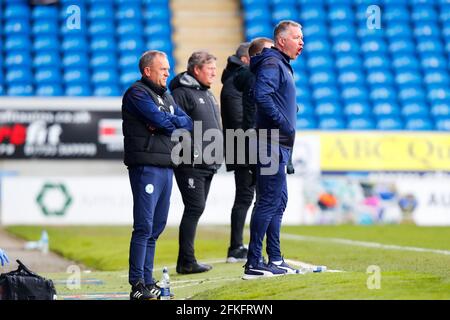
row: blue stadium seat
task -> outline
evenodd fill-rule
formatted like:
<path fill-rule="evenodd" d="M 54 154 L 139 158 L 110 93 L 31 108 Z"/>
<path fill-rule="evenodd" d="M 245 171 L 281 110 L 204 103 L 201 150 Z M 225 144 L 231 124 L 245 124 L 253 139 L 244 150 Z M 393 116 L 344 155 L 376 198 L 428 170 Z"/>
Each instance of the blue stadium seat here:
<path fill-rule="evenodd" d="M 86 84 L 68 84 L 66 87 L 65 91 L 65 95 L 68 96 L 91 96 L 92 94 L 92 92 L 90 86 Z"/>
<path fill-rule="evenodd" d="M 146 7 L 143 13 L 143 19 L 149 22 L 164 21 L 169 22 L 170 20 L 170 12 L 167 6 L 165 5 L 151 5 Z M 267 18 L 269 17 L 268 15 Z"/>
<path fill-rule="evenodd" d="M 391 73 L 390 72 L 386 72 L 376 71 L 373 72 L 369 70 L 367 73 L 367 82 L 371 85 L 390 85 L 394 84 L 394 79 Z"/>
<path fill-rule="evenodd" d="M 297 19 L 299 14 L 297 10 L 295 5 L 284 4 L 280 4 L 272 7 L 272 23 L 275 24 L 282 20 L 293 20 Z"/>
<path fill-rule="evenodd" d="M 445 86 L 445 85 L 449 86 L 450 84 L 449 76 L 448 75 L 448 71 L 444 69 L 440 70 L 428 70 L 425 72 L 424 83 L 427 85 L 441 85 Z"/>
<path fill-rule="evenodd" d="M 117 7 L 115 17 L 116 15 L 116 19 L 121 20 L 125 19 L 134 20 L 140 20 L 142 16 L 141 13 L 141 7 L 140 3 L 134 3 L 124 2 Z M 167 11 L 167 9 L 165 6 L 165 10 Z M 162 6 L 156 6 L 159 7 L 164 7 Z"/>
<path fill-rule="evenodd" d="M 297 86 L 296 93 L 296 100 L 297 102 L 301 102 L 306 100 L 309 101 L 311 97 L 310 91 L 309 88 L 308 88 L 304 86 Z"/>
<path fill-rule="evenodd" d="M 63 96 L 64 94 L 63 90 L 61 85 L 56 83 L 57 84 L 41 84 L 43 85 L 38 84 L 36 88 L 36 95 L 39 96 Z"/>
<path fill-rule="evenodd" d="M 334 74 L 326 71 L 317 71 L 319 72 L 315 72 L 311 73 L 309 80 L 310 84 L 314 87 L 326 86 L 335 85 L 336 81 Z"/>
<path fill-rule="evenodd" d="M 349 70 L 355 70 L 353 69 L 359 70 L 362 68 L 362 64 L 361 60 L 358 55 L 348 54 L 341 54 L 336 57 L 336 66 L 340 71 Z"/>
<path fill-rule="evenodd" d="M 306 4 L 300 7 L 300 21 L 304 21 L 305 22 L 305 26 L 312 23 L 316 21 L 326 21 L 327 18 L 326 13 L 323 7 L 319 4 L 320 5 L 312 4 Z"/>
<path fill-rule="evenodd" d="M 315 119 L 313 118 L 315 117 L 298 117 L 296 123 L 296 129 L 299 130 L 310 130 L 315 129 L 317 128 L 317 124 Z"/>
<path fill-rule="evenodd" d="M 264 7 L 260 6 L 262 7 L 257 7 L 249 9 L 244 12 L 244 21 L 246 22 L 251 21 L 256 22 L 254 21 L 270 22 L 271 20 L 271 14 L 269 10 L 269 7 Z"/>
<path fill-rule="evenodd" d="M 394 39 L 391 39 L 389 46 L 389 50 L 391 54 L 401 54 L 399 53 L 408 54 L 413 54 L 415 51 L 415 45 L 412 40 L 406 38 Z"/>
<path fill-rule="evenodd" d="M 120 96 L 122 93 L 117 85 L 103 85 L 101 86 L 96 86 L 94 89 L 94 96 Z"/>
<path fill-rule="evenodd" d="M 424 102 L 411 102 L 403 105 L 402 108 L 401 112 L 402 114 L 406 119 L 411 118 L 418 118 L 427 117 L 429 114 L 428 105 Z"/>
<path fill-rule="evenodd" d="M 294 71 L 294 77 L 296 73 L 300 71 L 304 71 L 305 67 L 306 69 L 306 65 L 305 60 L 307 60 L 303 58 L 299 58 L 294 60 L 293 61 L 292 59 L 290 63 Z"/>
<path fill-rule="evenodd" d="M 429 88 L 427 95 L 428 101 L 432 104 L 439 103 L 441 102 L 450 100 L 450 89 L 446 86 L 433 86 Z"/>
<path fill-rule="evenodd" d="M 384 130 L 382 131 L 389 130 L 402 130 L 404 126 L 402 120 L 398 117 L 384 117 L 377 120 L 376 127 L 379 130 Z"/>
<path fill-rule="evenodd" d="M 420 22 L 413 30 L 414 35 L 419 41 L 425 37 L 432 37 L 436 38 L 440 37 L 440 34 L 439 27 L 436 23 L 424 22 L 426 23 Z"/>
<path fill-rule="evenodd" d="M 416 86 L 421 85 L 422 81 L 422 77 L 420 73 L 410 71 L 407 71 L 403 72 L 398 72 L 396 76 L 395 77 L 395 81 L 398 86 Z"/>
<path fill-rule="evenodd" d="M 32 96 L 33 94 L 33 86 L 30 84 L 24 84 L 26 85 L 19 84 L 16 84 L 8 86 L 6 93 L 9 96 Z"/>
<path fill-rule="evenodd" d="M 48 50 L 51 51 L 59 51 L 59 48 L 60 42 L 57 36 L 55 35 L 38 35 L 34 38 L 33 45 L 33 50 L 36 51 Z"/>
<path fill-rule="evenodd" d="M 62 78 L 61 77 L 61 73 L 59 69 L 60 68 L 52 67 L 43 67 L 41 68 L 37 68 L 34 75 L 34 79 L 36 84 L 47 84 L 51 83 L 52 84 L 61 83 Z"/>
<path fill-rule="evenodd" d="M 317 21 L 319 22 L 313 22 L 309 24 L 304 25 L 302 29 L 305 41 L 309 43 L 310 41 L 315 40 L 319 40 L 324 39 L 328 36 L 327 27 L 326 23 Z"/>
<path fill-rule="evenodd" d="M 371 29 L 367 28 L 367 25 L 363 24 L 363 25 L 358 28 L 357 27 L 356 35 L 357 35 L 359 39 L 363 40 L 368 39 L 376 40 L 377 41 L 383 39 L 383 38 L 385 34 L 385 30 L 384 28 L 380 28 L 376 29 L 377 28 Z"/>
<path fill-rule="evenodd" d="M 389 69 L 390 67 L 390 60 L 386 54 L 380 53 L 381 54 L 375 53 L 377 54 L 369 54 L 365 56 L 364 62 L 364 66 L 367 70 L 382 69 Z"/>
<path fill-rule="evenodd" d="M 100 68 L 96 69 L 93 69 L 92 76 L 92 84 L 96 86 L 101 85 L 105 85 L 116 84 L 118 80 L 118 74 L 116 70 L 112 68 Z"/>
<path fill-rule="evenodd" d="M 426 118 L 413 118 L 411 119 L 406 119 L 405 128 L 406 130 L 423 131 L 429 131 L 434 129 L 434 125 L 433 125 L 432 121 Z"/>
<path fill-rule="evenodd" d="M 386 53 L 388 48 L 386 44 L 383 40 L 379 39 L 380 40 L 374 40 L 370 39 L 367 41 L 363 40 L 361 45 L 361 49 L 364 54 L 371 54 L 375 53 L 382 54 Z"/>
<path fill-rule="evenodd" d="M 265 6 L 269 6 L 270 2 L 270 0 L 241 0 L 241 2 L 245 10 L 246 10 L 249 8 L 260 5 Z M 147 1 L 149 0 L 145 0 L 143 1 Z"/>
<path fill-rule="evenodd" d="M 392 4 L 384 6 L 383 14 L 385 21 L 389 22 L 393 21 L 397 22 L 401 21 L 402 22 L 408 22 L 410 17 L 410 14 L 408 9 L 407 6 L 396 4 Z"/>
<path fill-rule="evenodd" d="M 140 54 L 135 53 L 123 52 L 120 56 L 118 66 L 122 69 L 128 69 L 132 68 L 137 67 L 140 58 Z"/>
<path fill-rule="evenodd" d="M 116 32 L 118 36 L 131 35 L 142 35 L 143 33 L 143 24 L 138 20 L 125 19 L 119 21 L 117 27 Z M 166 25 L 166 29 L 168 29 L 167 27 Z"/>
<path fill-rule="evenodd" d="M 152 36 L 163 37 L 167 38 L 167 41 L 171 42 L 171 27 L 170 29 L 166 22 L 153 22 L 145 25 L 144 30 L 144 34 L 148 36 Z"/>
<path fill-rule="evenodd" d="M 384 102 L 395 101 L 396 97 L 396 91 L 393 86 L 377 85 L 375 85 L 371 87 L 370 94 L 369 94 L 371 101 L 376 102 Z"/>
<path fill-rule="evenodd" d="M 308 57 L 306 64 L 307 67 L 312 71 L 318 71 L 323 69 L 328 70 L 333 69 L 334 65 L 332 56 L 329 54 L 319 54 L 312 56 Z M 300 59 L 295 59 L 298 60 Z"/>
<path fill-rule="evenodd" d="M 298 112 L 297 113 L 297 118 L 302 117 L 306 117 L 306 116 L 310 117 L 314 116 L 314 107 L 312 103 L 309 100 L 305 99 L 301 101 L 297 101 Z"/>
<path fill-rule="evenodd" d="M 421 63 L 422 68 L 425 70 L 430 70 L 435 69 L 439 70 L 440 69 L 442 70 L 446 68 L 446 62 L 444 57 L 445 56 L 437 54 L 431 53 L 430 54 L 426 54 L 422 56 Z"/>
<path fill-rule="evenodd" d="M 336 24 L 332 24 L 329 29 L 329 35 L 334 39 L 352 38 L 356 35 L 356 31 L 353 25 L 346 23 L 345 23 L 340 22 Z"/>
<path fill-rule="evenodd" d="M 7 20 L 4 23 L 3 34 L 6 35 L 20 34 L 29 35 L 31 30 L 30 23 L 27 19 L 12 18 Z"/>
<path fill-rule="evenodd" d="M 119 80 L 122 87 L 124 88 L 128 88 L 132 83 L 141 78 L 141 75 L 139 71 L 132 70 L 128 70 L 126 71 L 121 73 Z"/>
<path fill-rule="evenodd" d="M 322 54 L 326 54 L 330 53 L 330 45 L 326 38 L 321 39 L 317 38 L 318 39 L 311 40 L 305 45 L 304 50 L 307 54 L 313 54 L 311 55 Z"/>
<path fill-rule="evenodd" d="M 143 37 L 136 35 L 128 35 L 120 38 L 118 44 L 118 49 L 121 51 L 127 51 L 129 50 L 139 52 L 143 52 L 145 48 L 144 47 Z"/>
<path fill-rule="evenodd" d="M 333 44 L 332 49 L 334 53 L 338 55 L 343 53 L 347 53 L 358 54 L 360 50 L 360 48 L 357 42 L 353 39 L 347 39 L 345 40 L 338 40 Z"/>
<path fill-rule="evenodd" d="M 373 113 L 378 119 L 387 118 L 397 118 L 400 114 L 400 109 L 398 105 L 394 102 L 381 102 L 375 101 L 373 107 Z"/>
<path fill-rule="evenodd" d="M 356 117 L 354 118 L 350 118 L 347 122 L 347 128 L 353 130 L 371 130 L 375 129 L 375 124 L 372 120 L 371 118 L 361 117 Z"/>
<path fill-rule="evenodd" d="M 30 6 L 26 3 L 13 3 L 13 1 L 8 1 L 12 3 L 7 3 L 4 9 L 4 12 L 3 17 L 6 19 L 14 19 L 18 18 L 25 19 L 29 19 L 30 15 Z"/>
<path fill-rule="evenodd" d="M 412 70 L 418 71 L 420 66 L 418 61 L 414 55 L 410 54 L 397 54 L 392 56 L 392 65 L 397 72 L 406 71 L 414 71 Z"/>
<path fill-rule="evenodd" d="M 34 22 L 32 29 L 32 34 L 35 36 L 39 35 L 48 34 L 57 35 L 58 31 L 58 21 L 55 19 L 39 19 Z"/>
<path fill-rule="evenodd" d="M 416 22 L 437 21 L 438 16 L 432 4 L 422 4 L 420 5 L 412 6 L 412 10 L 411 15 L 412 21 Z"/>
<path fill-rule="evenodd" d="M 436 118 L 450 118 L 450 100 L 448 101 L 444 101 L 440 103 L 436 103 L 432 105 L 430 112 L 433 117 Z"/>
<path fill-rule="evenodd" d="M 54 19 L 58 17 L 58 9 L 56 5 L 37 5 L 39 6 L 34 6 L 32 10 L 32 15 L 33 19 L 37 20 L 38 19 Z"/>
<path fill-rule="evenodd" d="M 64 68 L 78 67 L 79 68 L 85 68 L 89 66 L 89 58 L 87 52 L 83 51 L 69 51 L 65 53 L 64 52 L 62 64 Z"/>
<path fill-rule="evenodd" d="M 78 35 L 74 36 L 72 35 L 68 35 L 64 37 L 63 38 L 61 46 L 63 52 L 76 51 L 88 51 L 89 49 L 87 38 L 85 35 Z"/>
<path fill-rule="evenodd" d="M 116 49 L 116 41 L 114 37 L 112 36 L 93 36 L 91 39 L 90 45 L 90 49 L 92 52 L 97 51 L 103 50 L 105 51 L 114 52 Z"/>
<path fill-rule="evenodd" d="M 104 52 L 94 52 L 90 60 L 90 64 L 92 68 L 106 68 L 104 67 L 115 68 L 117 65 L 117 59 L 115 54 L 114 53 Z"/>
<path fill-rule="evenodd" d="M 36 53 L 33 59 L 33 66 L 37 68 L 42 67 L 58 67 L 61 63 L 61 58 L 59 54 L 59 53 L 60 52 L 44 50 L 46 51 L 40 51 Z"/>
<path fill-rule="evenodd" d="M 352 9 L 350 5 L 332 4 L 329 7 L 328 15 L 328 19 L 331 21 L 343 21 L 351 23 L 354 21 L 355 16 Z"/>
<path fill-rule="evenodd" d="M 436 122 L 436 129 L 440 131 L 450 131 L 450 118 L 445 118 L 447 119 L 437 119 Z"/>
<path fill-rule="evenodd" d="M 407 25 L 397 22 L 392 22 L 387 25 L 386 30 L 386 35 L 387 37 L 390 41 L 400 39 L 412 39 L 413 34 L 411 28 Z"/>
<path fill-rule="evenodd" d="M 115 12 L 112 1 L 110 3 L 104 2 L 97 3 L 93 3 L 90 7 L 88 11 L 87 16 L 89 19 L 94 21 L 98 19 L 113 19 L 114 17 L 114 12 Z"/>
<path fill-rule="evenodd" d="M 404 103 L 409 103 L 417 101 L 424 101 L 426 100 L 426 96 L 422 87 L 422 86 L 413 85 L 411 86 L 405 86 L 398 91 L 398 96 L 400 101 Z"/>
<path fill-rule="evenodd" d="M 5 80 L 8 85 L 27 85 L 32 83 L 32 79 L 29 74 L 32 74 L 31 67 L 27 67 L 22 65 L 10 69 L 6 69 L 6 76 Z"/>
<path fill-rule="evenodd" d="M 26 35 L 9 35 L 11 36 L 6 36 L 6 38 L 4 44 L 4 50 L 7 52 L 17 50 L 30 50 L 31 46 L 30 36 Z"/>
<path fill-rule="evenodd" d="M 334 101 L 339 99 L 339 94 L 336 87 L 334 86 L 329 86 L 327 87 L 320 87 L 313 90 L 313 97 L 316 102 L 326 101 L 330 101 L 330 100 Z"/>
<path fill-rule="evenodd" d="M 426 38 L 420 41 L 417 45 L 417 51 L 421 54 L 425 54 L 432 53 L 439 54 L 443 52 L 444 52 L 444 48 L 442 42 L 440 38 L 436 38 L 426 37 Z"/>
<path fill-rule="evenodd" d="M 156 50 L 162 51 L 168 53 L 170 53 L 172 50 L 172 43 L 163 38 L 150 38 L 146 43 L 146 48 Z"/>
<path fill-rule="evenodd" d="M 31 55 L 29 51 L 11 51 L 6 53 L 5 61 L 5 65 L 7 68 L 11 68 L 23 66 L 29 66 L 32 64 L 32 60 Z"/>
<path fill-rule="evenodd" d="M 336 101 L 330 101 L 328 102 L 320 102 L 316 104 L 315 114 L 320 117 L 327 117 L 325 116 L 334 117 L 338 117 L 342 115 L 342 108 L 340 104 Z"/>
<path fill-rule="evenodd" d="M 84 84 L 89 83 L 90 81 L 90 76 L 89 69 L 87 68 L 79 68 L 72 67 L 64 69 L 64 73 L 63 77 L 64 81 L 67 85 Z"/>
<path fill-rule="evenodd" d="M 115 26 L 114 21 L 115 20 L 107 18 L 109 19 L 97 19 L 92 21 L 89 26 L 88 30 L 90 35 L 111 35 L 111 36 L 115 34 Z"/>
<path fill-rule="evenodd" d="M 245 32 L 247 41 L 251 41 L 253 38 L 260 37 L 271 37 L 273 32 L 272 27 L 270 23 L 266 21 L 267 22 L 254 23 L 248 24 L 248 25 Z"/>
<path fill-rule="evenodd" d="M 365 81 L 364 73 L 356 71 L 345 71 L 340 73 L 338 77 L 338 80 L 339 84 L 344 85 L 360 86 L 364 85 Z"/>
<path fill-rule="evenodd" d="M 319 129 L 324 130 L 340 130 L 345 129 L 345 125 L 344 121 L 340 118 L 328 117 L 323 117 L 325 118 L 320 118 L 319 123 Z"/>
<path fill-rule="evenodd" d="M 353 102 L 347 103 L 344 107 L 344 114 L 349 117 L 367 117 L 371 116 L 372 113 L 370 104 L 366 101 L 356 101 L 358 102 Z"/>
<path fill-rule="evenodd" d="M 362 86 L 347 86 L 349 87 L 344 87 L 342 90 L 342 99 L 346 102 L 366 101 L 368 98 L 367 90 Z"/>

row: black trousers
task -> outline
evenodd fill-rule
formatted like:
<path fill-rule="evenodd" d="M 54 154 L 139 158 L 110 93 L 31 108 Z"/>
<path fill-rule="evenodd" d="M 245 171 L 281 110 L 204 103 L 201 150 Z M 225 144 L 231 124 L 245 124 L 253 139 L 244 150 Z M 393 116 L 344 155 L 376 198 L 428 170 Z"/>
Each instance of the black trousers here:
<path fill-rule="evenodd" d="M 176 179 L 183 201 L 185 207 L 179 229 L 179 251 L 177 265 L 187 264 L 196 262 L 194 246 L 196 231 L 199 219 L 204 210 L 212 179 L 215 173 L 213 170 L 187 167 L 181 167 L 174 170 Z"/>
<path fill-rule="evenodd" d="M 230 250 L 236 249 L 243 245 L 243 232 L 247 213 L 253 201 L 255 190 L 255 184 L 252 185 L 252 175 L 248 167 L 240 167 L 234 170 L 236 193 L 234 203 L 231 214 L 231 225 Z"/>

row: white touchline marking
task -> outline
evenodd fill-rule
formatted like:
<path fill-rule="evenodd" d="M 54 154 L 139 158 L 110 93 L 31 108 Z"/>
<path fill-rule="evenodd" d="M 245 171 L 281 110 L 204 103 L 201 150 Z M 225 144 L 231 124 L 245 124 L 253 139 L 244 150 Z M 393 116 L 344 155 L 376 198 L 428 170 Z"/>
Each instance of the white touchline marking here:
<path fill-rule="evenodd" d="M 285 262 L 289 264 L 303 268 L 308 269 L 315 267 L 317 266 L 303 262 L 290 259 L 284 259 Z M 323 272 L 344 272 L 341 270 L 331 270 L 327 269 L 327 270 Z"/>
<path fill-rule="evenodd" d="M 365 247 L 371 248 L 391 250 L 411 251 L 416 252 L 423 252 L 441 254 L 446 255 L 450 255 L 450 251 L 448 250 L 433 249 L 416 247 L 383 244 L 375 242 L 370 242 L 353 240 L 338 238 L 331 238 L 312 236 L 306 236 L 290 234 L 282 234 L 281 237 L 290 240 L 323 242 L 334 243 Z"/>

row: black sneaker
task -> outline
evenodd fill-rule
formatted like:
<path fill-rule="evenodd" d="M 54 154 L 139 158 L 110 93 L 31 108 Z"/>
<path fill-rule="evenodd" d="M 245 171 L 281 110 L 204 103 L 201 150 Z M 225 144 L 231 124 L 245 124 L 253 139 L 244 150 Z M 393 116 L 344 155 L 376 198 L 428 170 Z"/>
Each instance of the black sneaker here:
<path fill-rule="evenodd" d="M 195 262 L 193 263 L 181 265 L 177 265 L 176 270 L 177 273 L 182 274 L 190 274 L 206 272 L 212 269 L 212 266 Z"/>
<path fill-rule="evenodd" d="M 156 284 L 148 285 L 146 287 L 148 291 L 149 289 L 149 292 L 157 296 L 157 299 L 160 300 L 161 296 L 161 287 L 160 287 L 155 283 Z M 170 298 L 171 300 L 174 299 L 174 295 L 171 291 L 170 293 Z"/>
<path fill-rule="evenodd" d="M 228 251 L 226 263 L 230 263 L 245 262 L 247 258 L 248 249 L 246 247 L 242 246 L 238 247 L 239 248 L 233 249 L 229 248 Z"/>
<path fill-rule="evenodd" d="M 155 300 L 159 297 L 158 296 L 150 292 L 146 287 L 143 281 L 141 280 L 136 283 L 136 284 L 132 286 L 132 290 L 130 294 L 130 300 Z"/>

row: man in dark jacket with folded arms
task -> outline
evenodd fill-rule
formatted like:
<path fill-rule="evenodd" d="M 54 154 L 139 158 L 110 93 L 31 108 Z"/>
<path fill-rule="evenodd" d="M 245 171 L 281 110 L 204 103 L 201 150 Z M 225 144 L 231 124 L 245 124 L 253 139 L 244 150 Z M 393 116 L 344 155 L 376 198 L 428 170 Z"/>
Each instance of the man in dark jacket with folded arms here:
<path fill-rule="evenodd" d="M 139 67 L 142 77 L 129 88 L 124 95 L 122 103 L 122 108 L 124 143 L 124 162 L 128 169 L 133 198 L 133 229 L 130 246 L 129 261 L 129 282 L 133 288 L 130 294 L 130 300 L 148 300 L 159 299 L 161 291 L 153 276 L 153 269 L 156 241 L 164 229 L 167 221 L 172 184 L 174 162 L 171 155 L 174 144 L 171 140 L 172 133 L 177 129 L 192 130 L 192 120 L 177 105 L 166 89 L 166 82 L 169 75 L 169 63 L 165 53 L 158 51 L 147 51 L 142 56 L 139 62 Z"/>
<path fill-rule="evenodd" d="M 274 47 L 263 49 L 262 53 L 251 58 L 250 69 L 255 74 L 254 95 L 256 106 L 256 127 L 258 134 L 259 153 L 256 168 L 256 203 L 250 226 L 250 244 L 243 279 L 251 279 L 281 275 L 288 273 L 299 273 L 299 270 L 290 267 L 284 260 L 281 254 L 280 243 L 280 233 L 282 217 L 287 204 L 286 168 L 295 139 L 296 116 L 297 108 L 293 70 L 290 64 L 290 59 L 296 59 L 303 49 L 303 36 L 300 24 L 293 21 L 282 21 L 274 28 Z M 262 129 L 266 129 L 270 133 L 272 129 L 279 130 L 279 141 L 272 141 L 270 134 L 264 137 Z M 266 249 L 269 259 L 267 264 L 263 261 L 262 252 L 263 238 L 267 237 Z M 262 163 L 261 152 L 272 155 L 269 163 Z M 268 173 L 266 169 L 276 167 L 275 174 Z"/>

